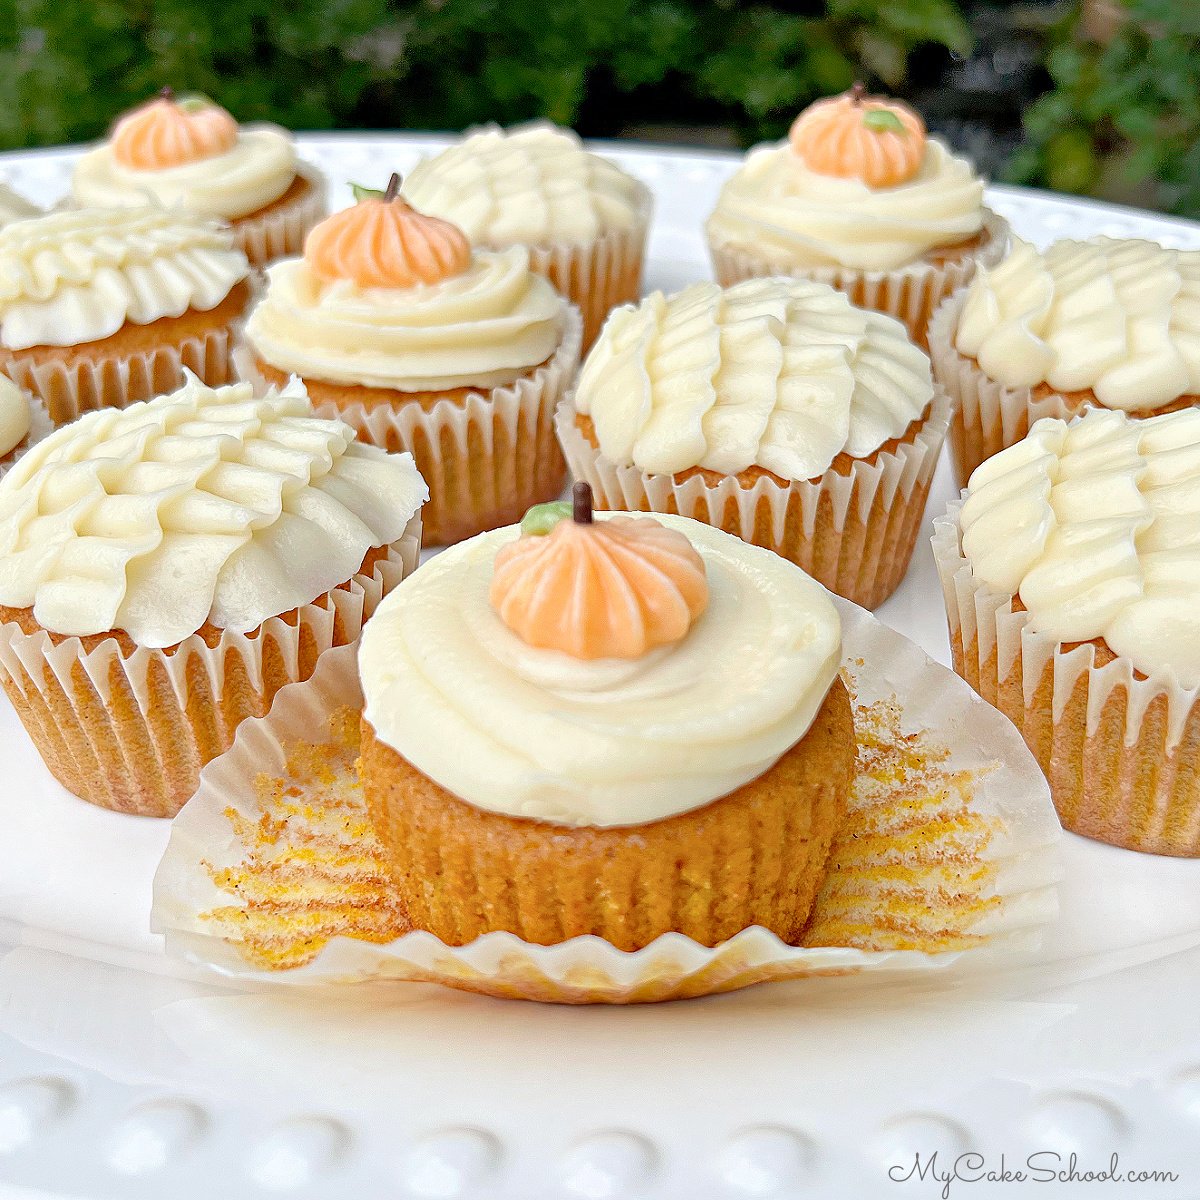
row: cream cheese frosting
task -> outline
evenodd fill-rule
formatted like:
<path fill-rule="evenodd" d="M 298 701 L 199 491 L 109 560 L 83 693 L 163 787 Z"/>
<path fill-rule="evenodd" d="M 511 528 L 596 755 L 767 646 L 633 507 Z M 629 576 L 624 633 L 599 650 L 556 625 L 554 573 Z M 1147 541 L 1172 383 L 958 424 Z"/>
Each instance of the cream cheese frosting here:
<path fill-rule="evenodd" d="M 541 122 L 505 130 L 492 125 L 470 134 L 463 141 L 422 162 L 405 178 L 401 193 L 420 211 L 455 222 L 475 244 L 501 247 L 515 244 L 542 245 L 558 242 L 579 243 L 591 241 L 609 231 L 633 229 L 640 221 L 647 202 L 643 185 L 608 160 L 588 152 L 574 132 Z"/>
<path fill-rule="evenodd" d="M 956 347 L 996 381 L 1011 387 L 1029 387 L 1043 382 L 1060 391 L 1092 390 L 1102 406 L 1134 412 L 1160 407 L 1184 395 L 1200 395 L 1200 250 L 1172 250 L 1148 241 L 1099 237 L 1086 241 L 1061 240 L 1042 252 L 1017 238 L 1004 262 L 978 273 L 967 292 L 956 335 Z"/>
<path fill-rule="evenodd" d="M 1036 421 L 1027 438 L 986 461 L 972 475 L 961 512 L 962 550 L 977 578 L 997 592 L 1021 597 L 1033 630 L 1065 643 L 1102 639 L 1114 653 L 1129 659 L 1145 675 L 1171 671 L 1184 688 L 1200 687 L 1200 409 L 1188 409 L 1139 420 L 1120 412 L 1091 409 L 1069 424 L 1055 418 Z"/>
<path fill-rule="evenodd" d="M 978 235 L 984 225 L 983 183 L 967 160 L 953 155 L 944 143 L 930 137 L 920 167 L 912 179 L 893 187 L 873 189 L 858 179 L 819 174 L 808 167 L 786 142 L 755 147 L 735 175 L 726 182 L 706 227 L 712 244 L 743 246 L 784 266 L 811 267 L 838 266 L 866 270 L 893 270 L 914 262 L 932 250 L 962 242 Z"/>
<path fill-rule="evenodd" d="M 176 317 L 190 309 L 207 311 L 217 306 L 248 273 L 250 265 L 226 227 L 194 215 L 146 207 L 138 209 L 83 209 L 58 212 L 0 228 L 0 345 L 15 350 L 40 345 L 74 345 L 109 337 L 126 323 L 147 324 L 164 317 Z"/>
<path fill-rule="evenodd" d="M 35 445 L 0 482 L 0 605 L 31 609 L 42 628 L 71 637 L 123 630 L 141 647 L 172 647 L 208 623 L 226 631 L 249 632 L 268 619 L 309 603 L 355 576 L 370 549 L 397 541 L 428 493 L 410 455 L 398 455 L 356 442 L 353 429 L 339 421 L 317 419 L 298 380 L 256 399 L 249 383 L 211 389 L 192 375 L 178 392 L 120 410 L 106 409 L 88 414 Z"/>
<path fill-rule="evenodd" d="M 284 260 L 269 269 L 266 293 L 249 317 L 245 336 L 260 357 L 275 368 L 322 381 L 409 391 L 442 390 L 468 386 L 487 388 L 506 385 L 551 358 L 560 342 L 566 315 L 566 303 L 549 282 L 529 270 L 528 252 L 521 246 L 500 252 L 476 251 L 467 270 L 432 284 L 401 288 L 361 287 L 349 279 L 321 280 L 304 259 Z"/>
<path fill-rule="evenodd" d="M 6 376 L 0 374 L 0 459 L 5 458 L 20 446 L 30 434 L 32 417 L 28 399 L 24 392 Z"/>
<path fill-rule="evenodd" d="M 367 719 L 379 737 L 432 780 L 467 802 L 491 811 L 574 826 L 623 826 L 650 822 L 702 806 L 757 778 L 806 734 L 839 669 L 841 630 L 837 612 L 827 592 L 785 559 L 686 518 L 656 515 L 654 519 L 685 534 L 704 559 L 709 591 L 708 607 L 683 639 L 635 659 L 582 659 L 528 645 L 502 623 L 488 599 L 496 553 L 519 535 L 515 527 L 489 532 L 445 551 L 394 589 L 367 625 L 359 653 Z"/>
<path fill-rule="evenodd" d="M 583 366 L 575 397 L 576 411 L 591 417 L 601 452 L 611 461 L 653 473 L 674 474 L 697 466 L 732 475 L 756 465 L 792 481 L 823 475 L 840 452 L 863 458 L 905 431 L 925 410 L 934 396 L 929 362 L 893 317 L 853 307 L 845 295 L 823 284 L 795 278 L 750 279 L 725 290 L 708 282 L 695 284 L 672 296 L 654 293 L 639 304 L 616 309 Z"/>
<path fill-rule="evenodd" d="M 0 184 L 0 227 L 15 221 L 38 215 L 42 211 L 5 185 Z"/>
<path fill-rule="evenodd" d="M 233 220 L 268 206 L 285 193 L 297 175 L 297 161 L 293 142 L 286 130 L 270 124 L 241 126 L 235 145 L 227 152 L 176 166 L 154 170 L 127 167 L 115 159 L 110 143 L 101 144 L 84 155 L 77 164 L 72 183 L 73 197 L 79 205 L 101 207 L 141 206 L 151 202 L 170 208 L 180 207 L 205 216 Z"/>

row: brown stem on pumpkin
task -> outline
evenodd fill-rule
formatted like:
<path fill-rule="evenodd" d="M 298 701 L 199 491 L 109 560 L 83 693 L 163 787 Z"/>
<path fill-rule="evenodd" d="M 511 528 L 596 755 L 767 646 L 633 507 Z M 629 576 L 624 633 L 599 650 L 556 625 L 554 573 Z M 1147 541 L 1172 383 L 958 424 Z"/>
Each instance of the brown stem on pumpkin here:
<path fill-rule="evenodd" d="M 399 193 L 402 180 L 401 174 L 393 172 L 389 180 L 383 195 L 384 202 L 390 202 L 396 199 Z"/>
<path fill-rule="evenodd" d="M 160 90 L 159 96 L 163 99 L 169 101 L 174 100 L 175 94 L 173 87 L 169 86 L 163 86 Z"/>
<path fill-rule="evenodd" d="M 593 496 L 591 487 L 588 483 L 580 481 L 574 484 L 572 495 L 573 499 L 573 519 L 576 524 L 589 525 L 593 523 Z"/>
<path fill-rule="evenodd" d="M 858 105 L 862 105 L 866 92 L 865 84 L 861 81 L 857 81 L 852 85 L 851 92 L 851 98 L 854 104 Z"/>

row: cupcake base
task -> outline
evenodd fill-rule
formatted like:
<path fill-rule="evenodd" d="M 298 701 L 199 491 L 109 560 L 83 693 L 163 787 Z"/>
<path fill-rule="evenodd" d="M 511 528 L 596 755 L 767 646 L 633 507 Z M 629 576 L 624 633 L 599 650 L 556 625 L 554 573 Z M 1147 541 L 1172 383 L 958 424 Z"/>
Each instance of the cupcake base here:
<path fill-rule="evenodd" d="M 253 266 L 263 267 L 280 258 L 301 255 L 308 232 L 326 215 L 327 205 L 324 180 L 315 169 L 305 168 L 298 171 L 291 185 L 277 200 L 253 213 L 233 219 L 230 223 L 235 236 L 235 245 L 243 251 Z"/>
<path fill-rule="evenodd" d="M 361 773 L 372 822 L 389 858 L 400 898 L 414 926 L 431 932 L 448 945 L 465 945 L 483 934 L 504 929 L 531 943 L 550 945 L 592 933 L 622 950 L 637 950 L 672 930 L 710 947 L 753 925 L 763 926 L 788 942 L 796 940 L 806 924 L 823 877 L 833 838 L 844 817 L 856 760 L 853 718 L 846 688 L 838 678 L 806 736 L 763 775 L 729 795 L 690 812 L 632 828 L 572 828 L 489 812 L 465 803 L 425 777 L 392 748 L 381 743 L 364 720 Z"/>

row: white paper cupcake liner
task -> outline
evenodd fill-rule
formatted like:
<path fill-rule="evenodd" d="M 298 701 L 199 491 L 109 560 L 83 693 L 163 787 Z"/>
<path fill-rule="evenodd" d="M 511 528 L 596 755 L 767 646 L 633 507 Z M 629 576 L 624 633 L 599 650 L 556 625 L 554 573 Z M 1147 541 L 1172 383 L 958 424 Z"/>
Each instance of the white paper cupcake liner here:
<path fill-rule="evenodd" d="M 308 192 L 294 201 L 260 215 L 238 220 L 232 224 L 236 246 L 244 252 L 252 265 L 261 268 L 280 258 L 301 255 L 308 232 L 327 214 L 326 182 L 323 175 L 314 167 L 306 165 L 297 170 L 297 175 L 313 185 Z"/>
<path fill-rule="evenodd" d="M 589 482 L 599 509 L 684 514 L 787 557 L 832 591 L 871 610 L 893 593 L 906 573 L 920 528 L 928 493 L 951 415 L 948 398 L 937 388 L 928 414 L 914 439 L 869 459 L 855 460 L 846 475 L 830 470 L 815 481 L 794 481 L 785 486 L 764 475 L 747 488 L 730 475 L 714 485 L 698 474 L 677 482 L 673 476 L 645 473 L 635 466 L 621 466 L 608 461 L 578 429 L 572 397 L 566 397 L 555 418 L 558 436 L 574 479 Z"/>
<path fill-rule="evenodd" d="M 1200 858 L 1200 780 L 1195 772 L 1200 740 L 1200 688 L 1184 689 L 1169 671 L 1139 678 L 1129 660 L 1120 657 L 1099 666 L 1095 645 L 1086 642 L 1068 649 L 1053 638 L 1031 630 L 1029 613 L 1014 609 L 1011 596 L 996 593 L 977 580 L 961 549 L 959 499 L 934 524 L 933 547 L 943 589 L 956 672 L 1016 725 L 1045 772 L 1064 828 L 1134 850 Z"/>
<path fill-rule="evenodd" d="M 202 765 L 230 746 L 239 719 L 263 712 L 281 686 L 304 679 L 336 641 L 352 644 L 384 595 L 417 565 L 420 549 L 420 514 L 372 569 L 297 611 L 294 622 L 277 615 L 246 635 L 225 630 L 210 646 L 198 632 L 169 651 L 138 647 L 125 657 L 115 638 L 106 638 L 89 650 L 77 636 L 57 643 L 43 630 L 28 635 L 15 622 L 0 626 L 0 681 L 48 767 L 70 791 L 104 807 L 151 816 L 172 816 L 195 790 Z"/>
<path fill-rule="evenodd" d="M 979 266 L 993 266 L 1003 258 L 1008 247 L 1009 227 L 1004 217 L 985 209 L 983 229 L 987 237 L 973 253 L 958 260 L 941 263 L 919 261 L 891 271 L 872 271 L 840 267 L 795 267 L 784 261 L 766 259 L 743 247 L 709 244 L 717 280 L 726 287 L 746 279 L 777 275 L 800 277 L 825 283 L 849 295 L 855 305 L 889 314 L 903 322 L 915 343 L 925 347 L 929 322 L 941 301 L 971 280 Z"/>
<path fill-rule="evenodd" d="M 354 720 L 361 703 L 353 648 L 327 653 L 310 683 L 284 689 L 269 717 L 243 723 L 232 750 L 205 768 L 200 790 L 175 823 L 155 881 L 152 927 L 166 936 L 168 950 L 240 980 L 308 985 L 382 978 L 443 984 L 499 996 L 568 1003 L 630 1003 L 704 995 L 766 981 L 827 974 L 858 975 L 864 987 L 897 974 L 987 967 L 1030 952 L 1056 908 L 1058 826 L 1041 773 L 1011 725 L 917 647 L 852 605 L 838 600 L 860 740 L 860 769 L 847 822 L 803 946 L 790 946 L 757 926 L 712 949 L 670 933 L 637 952 L 624 952 L 595 937 L 580 937 L 551 947 L 529 944 L 508 933 L 492 933 L 457 949 L 420 930 L 388 935 L 403 918 L 392 911 L 383 850 L 374 839 L 354 775 L 331 785 L 339 804 L 291 782 L 288 764 L 315 752 L 295 749 L 329 728 L 332 713 Z M 255 937 L 300 953 L 304 965 L 271 970 L 250 952 Z M 249 852 L 264 872 L 245 874 Z M 349 922 L 360 936 L 343 935 Z"/>
<path fill-rule="evenodd" d="M 26 395 L 30 413 L 30 427 L 26 436 L 20 444 L 0 459 L 0 480 L 29 451 L 53 431 L 55 427 L 43 402 L 35 396 Z"/>

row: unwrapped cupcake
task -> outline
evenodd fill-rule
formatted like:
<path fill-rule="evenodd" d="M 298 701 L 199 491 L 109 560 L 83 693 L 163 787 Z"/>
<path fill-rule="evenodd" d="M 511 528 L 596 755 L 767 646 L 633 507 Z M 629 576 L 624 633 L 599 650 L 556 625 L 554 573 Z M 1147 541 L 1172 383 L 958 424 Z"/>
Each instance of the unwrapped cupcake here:
<path fill-rule="evenodd" d="M 657 292 L 638 305 L 615 310 L 583 367 L 576 389 L 558 410 L 557 429 L 572 473 L 593 486 L 598 507 L 683 514 L 777 552 L 844 597 L 872 609 L 893 593 L 908 568 L 949 417 L 947 398 L 932 382 L 928 359 L 894 318 L 852 306 L 846 295 L 822 283 L 796 278 L 750 279 L 728 289 L 702 282 L 669 297 Z"/>
<path fill-rule="evenodd" d="M 0 371 L 43 401 L 56 424 L 68 423 L 87 410 L 124 406 L 170 391 L 183 383 L 185 368 L 213 387 L 232 380 L 233 329 L 250 302 L 249 265 L 226 226 L 192 214 L 146 207 L 123 209 L 78 209 L 15 222 L 0 230 Z"/>
<path fill-rule="evenodd" d="M 39 400 L 30 396 L 4 375 L 0 375 L 0 478 L 7 472 L 20 456 L 51 432 L 53 427 L 45 407 Z"/>
<path fill-rule="evenodd" d="M 955 670 L 1015 723 L 1046 774 L 1062 823 L 1070 830 L 1127 848 L 1200 858 L 1200 778 L 1196 771 L 1200 724 L 1200 410 L 1188 408 L 1138 421 L 1121 412 L 1090 409 L 1070 423 L 1054 418 L 1039 419 L 1026 438 L 977 467 L 963 496 L 935 526 L 934 550 L 945 593 Z"/>
<path fill-rule="evenodd" d="M 855 304 L 897 316 L 923 346 L 929 319 L 941 300 L 970 279 L 979 265 L 998 261 L 1007 243 L 1007 223 L 983 206 L 983 183 L 967 160 L 956 156 L 937 138 L 927 137 L 923 121 L 913 110 L 898 101 L 866 96 L 858 85 L 848 94 L 819 101 L 798 116 L 786 141 L 755 147 L 723 189 L 705 228 L 718 280 L 727 285 L 749 277 L 792 274 L 826 282 L 850 295 Z"/>
<path fill-rule="evenodd" d="M 1041 251 L 1017 238 L 1003 263 L 981 271 L 969 288 L 944 302 L 930 327 L 930 349 L 935 374 L 955 403 L 951 443 L 960 484 L 988 457 L 1020 440 L 1034 423 L 1044 417 L 1067 419 L 1087 405 L 1120 410 L 1137 419 L 1200 403 L 1200 250 L 1176 251 L 1148 241 L 1097 237 L 1085 242 L 1064 239 Z"/>
<path fill-rule="evenodd" d="M 385 193 L 359 189 L 360 203 L 326 219 L 309 236 L 303 258 L 284 261 L 269 269 L 267 290 L 246 323 L 247 369 L 275 383 L 298 374 L 321 413 L 337 415 L 375 445 L 412 452 L 431 492 L 423 518 L 426 544 L 445 544 L 518 520 L 528 507 L 559 495 L 566 469 L 554 435 L 553 410 L 575 375 L 580 349 L 580 316 L 529 263 L 528 251 L 517 246 L 501 251 L 473 250 L 463 232 L 451 223 L 419 213 L 396 193 L 396 176 Z"/>
<path fill-rule="evenodd" d="M 229 112 L 201 95 L 176 96 L 166 88 L 160 96 L 126 114 L 114 125 L 109 139 L 82 156 L 71 182 L 74 201 L 81 206 L 119 207 L 152 204 L 180 208 L 231 223 L 237 244 L 255 266 L 301 251 L 306 234 L 325 212 L 325 184 L 318 171 L 299 162 L 290 133 L 275 124 L 239 125 Z"/>
<path fill-rule="evenodd" d="M 310 677 L 323 650 L 353 642 L 383 595 L 416 564 L 424 486 L 410 458 L 359 444 L 344 422 L 315 419 L 299 384 L 255 399 L 248 383 L 212 390 L 191 376 L 178 392 L 125 409 L 96 412 L 56 431 L 26 454 L 0 482 L 0 682 L 51 772 L 71 792 L 97 805 L 140 815 L 172 816 L 195 792 L 201 767 L 229 747 L 241 720 L 266 713 L 280 687 Z"/>
<path fill-rule="evenodd" d="M 434 559 L 393 592 L 368 624 L 359 658 L 365 701 L 361 773 L 372 822 L 393 868 L 398 898 L 414 925 L 455 946 L 497 929 L 543 945 L 591 934 L 633 951 L 672 930 L 712 946 L 755 924 L 793 942 L 808 920 L 836 831 L 844 817 L 855 764 L 854 719 L 840 671 L 840 619 L 827 593 L 790 563 L 713 529 L 679 517 L 592 517 L 586 485 L 579 484 L 574 503 L 534 508 L 522 525 L 473 538 Z"/>
<path fill-rule="evenodd" d="M 594 340 L 611 308 L 638 299 L 652 202 L 649 189 L 608 160 L 585 150 L 572 131 L 541 122 L 504 130 L 492 125 L 469 134 L 460 143 L 420 163 L 406 178 L 402 190 L 417 209 L 456 223 L 476 246 L 500 251 L 518 245 L 529 250 L 531 267 L 551 280 L 581 311 L 584 320 L 583 343 L 585 350 Z"/>

